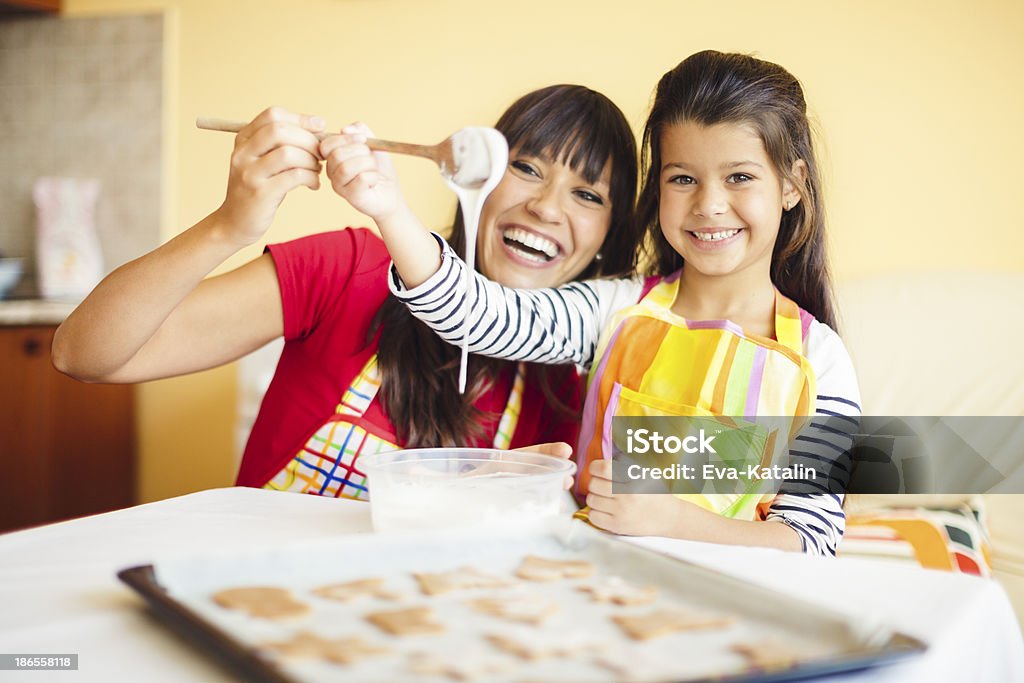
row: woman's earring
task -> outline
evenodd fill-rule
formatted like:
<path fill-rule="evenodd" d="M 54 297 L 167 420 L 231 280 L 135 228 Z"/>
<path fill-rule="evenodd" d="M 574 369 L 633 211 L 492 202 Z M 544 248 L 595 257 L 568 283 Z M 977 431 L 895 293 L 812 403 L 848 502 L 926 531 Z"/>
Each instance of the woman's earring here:
<path fill-rule="evenodd" d="M 596 261 L 600 261 L 604 258 L 601 252 L 597 252 L 594 257 L 595 262 Z"/>

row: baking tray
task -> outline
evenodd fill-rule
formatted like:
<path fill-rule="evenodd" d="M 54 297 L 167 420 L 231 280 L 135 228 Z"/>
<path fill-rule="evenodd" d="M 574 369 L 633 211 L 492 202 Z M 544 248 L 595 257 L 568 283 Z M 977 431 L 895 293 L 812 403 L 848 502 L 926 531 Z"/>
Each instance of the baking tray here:
<path fill-rule="evenodd" d="M 428 652 L 443 661 L 466 661 L 489 656 L 504 662 L 506 670 L 479 674 L 480 681 L 631 680 L 676 681 L 791 681 L 878 666 L 925 651 L 923 642 L 876 623 L 855 622 L 846 614 L 615 538 L 578 521 L 561 519 L 524 529 L 347 536 L 332 541 L 298 542 L 272 549 L 175 558 L 123 570 L 117 576 L 144 598 L 159 618 L 226 663 L 247 679 L 267 682 L 453 680 L 452 676 L 411 674 L 406 666 L 412 652 Z M 588 561 L 600 577 L 620 577 L 634 586 L 658 586 L 657 602 L 639 607 L 597 603 L 577 588 L 592 579 L 572 579 L 545 583 L 521 582 L 513 589 L 470 589 L 429 597 L 421 594 L 411 573 L 445 571 L 467 566 L 510 579 L 525 555 Z M 393 650 L 393 654 L 348 665 L 284 658 L 263 647 L 305 630 L 331 638 L 356 635 Z M 629 639 L 609 618 L 613 613 L 642 614 L 656 608 L 693 609 L 736 619 L 728 628 L 676 633 L 640 642 Z M 268 585 L 288 588 L 296 598 L 313 606 L 310 615 L 290 620 L 255 619 L 214 604 L 210 596 L 225 588 Z M 539 627 L 515 624 L 469 609 L 466 600 L 491 595 L 496 591 L 527 591 L 530 595 L 557 602 L 562 608 Z M 366 614 L 407 605 L 430 605 L 447 630 L 441 634 L 396 637 L 381 632 L 365 620 Z M 313 587 L 371 577 L 380 578 L 406 597 L 399 603 L 374 597 L 343 604 L 314 596 Z M 500 652 L 483 638 L 484 633 L 568 643 L 568 656 L 525 661 Z M 769 640 L 799 654 L 797 663 L 768 670 L 754 668 L 730 646 Z M 597 652 L 583 648 L 582 633 L 600 646 Z M 608 667 L 608 660 L 630 665 L 616 671 Z"/>

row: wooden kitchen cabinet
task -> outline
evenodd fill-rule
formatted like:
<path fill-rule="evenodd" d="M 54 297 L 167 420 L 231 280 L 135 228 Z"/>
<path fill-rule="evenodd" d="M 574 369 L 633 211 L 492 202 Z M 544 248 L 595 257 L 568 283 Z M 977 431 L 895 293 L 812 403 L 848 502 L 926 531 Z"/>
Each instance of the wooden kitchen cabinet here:
<path fill-rule="evenodd" d="M 59 12 L 61 4 L 59 0 L 0 0 L 0 15 L 7 14 L 18 14 L 30 12 L 44 12 L 55 13 Z"/>
<path fill-rule="evenodd" d="M 131 385 L 100 385 L 80 383 L 54 370 L 50 360 L 50 350 L 56 325 L 0 327 L 0 532 L 134 505 L 135 472 L 134 389 Z"/>
<path fill-rule="evenodd" d="M 27 12 L 56 12 L 60 11 L 60 0 L 0 0 L 0 15 L 5 14 L 21 14 Z"/>

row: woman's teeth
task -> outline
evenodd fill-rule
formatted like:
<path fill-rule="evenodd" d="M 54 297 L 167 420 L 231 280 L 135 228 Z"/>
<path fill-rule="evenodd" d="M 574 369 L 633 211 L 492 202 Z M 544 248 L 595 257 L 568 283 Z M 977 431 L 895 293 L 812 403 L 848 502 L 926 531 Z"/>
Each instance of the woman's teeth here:
<path fill-rule="evenodd" d="M 717 232 L 691 232 L 698 240 L 707 242 L 727 239 L 733 236 L 739 232 L 739 229 L 733 229 Z"/>
<path fill-rule="evenodd" d="M 514 248 L 525 257 L 538 262 L 548 262 L 559 255 L 559 246 L 551 240 L 520 228 L 508 228 L 503 233 L 504 242 Z"/>

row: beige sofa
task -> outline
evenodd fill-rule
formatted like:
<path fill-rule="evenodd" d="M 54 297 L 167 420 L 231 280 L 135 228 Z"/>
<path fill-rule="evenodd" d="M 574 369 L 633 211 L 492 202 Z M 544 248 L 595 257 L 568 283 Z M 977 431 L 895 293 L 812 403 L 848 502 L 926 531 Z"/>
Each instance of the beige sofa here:
<path fill-rule="evenodd" d="M 854 360 L 860 382 L 864 412 L 869 415 L 966 416 L 1024 416 L 1024 353 L 1020 352 L 1024 334 L 1024 273 L 973 273 L 939 272 L 877 275 L 843 283 L 837 288 L 841 333 Z M 1024 506 L 1024 493 L 1015 495 L 987 494 L 982 497 L 990 529 L 993 574 L 1009 593 L 1020 623 L 1024 623 Z M 855 513 L 894 502 L 891 497 L 849 497 L 847 513 Z"/>

